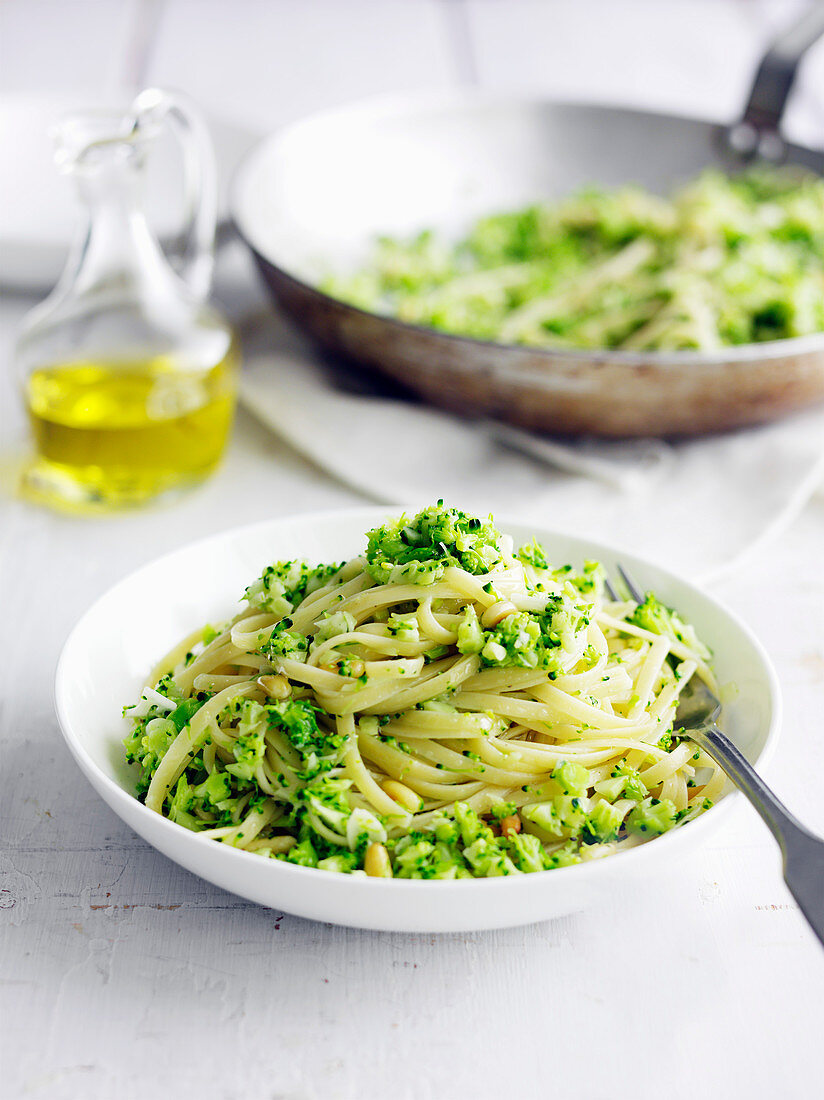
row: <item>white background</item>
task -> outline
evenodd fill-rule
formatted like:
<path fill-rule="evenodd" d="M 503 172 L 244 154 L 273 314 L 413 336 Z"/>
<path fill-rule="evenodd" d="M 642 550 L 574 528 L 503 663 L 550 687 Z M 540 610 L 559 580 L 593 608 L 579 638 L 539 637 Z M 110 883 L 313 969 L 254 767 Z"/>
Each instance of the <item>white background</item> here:
<path fill-rule="evenodd" d="M 807 1098 L 822 1094 L 822 953 L 781 882 L 777 850 L 755 815 L 742 805 L 709 845 L 657 877 L 566 920 L 497 933 L 427 937 L 370 934 L 307 922 L 245 904 L 176 868 L 133 836 L 92 793 L 61 742 L 50 702 L 54 663 L 68 630 L 92 599 L 121 575 L 169 548 L 239 522 L 360 501 L 288 450 L 242 413 L 227 464 L 209 484 L 173 508 L 87 522 L 56 517 L 13 498 L 16 465 L 23 450 L 24 424 L 9 354 L 14 325 L 31 302 L 8 295 L 2 305 L 0 357 L 0 750 L 2 754 L 0 889 L 0 1077 L 3 1096 L 109 1100 L 159 1096 L 285 1100 L 443 1100 L 503 1097 Z M 132 81 L 182 86 L 216 114 L 263 130 L 324 105 L 379 91 L 474 83 L 731 117 L 742 100 L 758 53 L 773 30 L 804 5 L 754 0 L 341 0 L 5 0 L 0 7 L 0 91 L 51 87 L 99 91 Z M 786 696 L 786 729 L 767 778 L 810 825 L 824 832 L 820 787 L 824 701 L 824 500 L 819 494 L 783 538 L 724 585 L 722 597 L 754 627 L 775 660 Z M 812 52 L 790 119 L 796 136 L 824 145 L 824 54 Z M 252 276 L 245 268 L 222 287 L 236 310 L 260 301 Z"/>

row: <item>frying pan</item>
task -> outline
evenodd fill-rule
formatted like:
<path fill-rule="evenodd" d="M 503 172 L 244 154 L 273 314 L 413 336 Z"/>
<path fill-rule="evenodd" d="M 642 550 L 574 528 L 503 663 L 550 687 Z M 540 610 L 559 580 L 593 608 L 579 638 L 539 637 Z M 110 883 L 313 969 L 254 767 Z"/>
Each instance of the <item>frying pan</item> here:
<path fill-rule="evenodd" d="M 824 334 L 724 349 L 714 353 L 556 350 L 505 345 L 450 335 L 363 311 L 325 295 L 317 285 L 330 270 L 348 270 L 365 260 L 376 234 L 407 235 L 429 226 L 455 237 L 480 215 L 562 195 L 588 183 L 614 187 L 630 181 L 664 193 L 711 164 L 731 171 L 754 159 L 799 164 L 820 173 L 824 170 L 824 152 L 784 142 L 779 125 L 801 56 L 824 31 L 824 4 L 817 3 L 770 47 L 759 67 L 743 118 L 732 125 L 651 112 L 466 91 L 417 94 L 357 104 L 316 115 L 263 140 L 243 161 L 234 180 L 230 205 L 237 230 L 248 245 L 273 298 L 321 347 L 389 375 L 431 402 L 459 413 L 498 418 L 523 427 L 570 435 L 584 433 L 602 436 L 680 436 L 756 424 L 824 399 Z"/>

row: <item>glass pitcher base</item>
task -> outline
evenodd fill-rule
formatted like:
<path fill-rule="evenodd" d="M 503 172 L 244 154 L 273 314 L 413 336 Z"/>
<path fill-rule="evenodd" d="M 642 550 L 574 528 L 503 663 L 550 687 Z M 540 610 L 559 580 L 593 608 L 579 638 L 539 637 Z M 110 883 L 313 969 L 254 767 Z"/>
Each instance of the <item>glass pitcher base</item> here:
<path fill-rule="evenodd" d="M 99 467 L 73 467 L 55 463 L 41 457 L 36 459 L 24 470 L 20 485 L 21 495 L 28 500 L 57 510 L 74 514 L 99 514 L 137 508 L 184 493 L 200 484 L 215 471 L 217 463 L 198 471 L 177 472 L 141 470 L 138 474 L 132 471 L 106 469 Z"/>

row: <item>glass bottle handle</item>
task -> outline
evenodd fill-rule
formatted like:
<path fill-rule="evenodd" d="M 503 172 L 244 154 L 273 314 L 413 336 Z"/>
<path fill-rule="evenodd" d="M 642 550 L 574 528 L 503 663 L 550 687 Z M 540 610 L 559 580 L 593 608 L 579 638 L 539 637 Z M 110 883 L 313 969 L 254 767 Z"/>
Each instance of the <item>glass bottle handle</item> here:
<path fill-rule="evenodd" d="M 198 299 L 205 299 L 210 291 L 214 262 L 214 246 L 217 209 L 217 177 L 214 151 L 209 131 L 202 117 L 185 96 L 152 87 L 142 92 L 133 103 L 134 129 L 167 123 L 181 146 L 184 162 L 185 223 L 179 246 L 169 258 L 175 270 Z"/>

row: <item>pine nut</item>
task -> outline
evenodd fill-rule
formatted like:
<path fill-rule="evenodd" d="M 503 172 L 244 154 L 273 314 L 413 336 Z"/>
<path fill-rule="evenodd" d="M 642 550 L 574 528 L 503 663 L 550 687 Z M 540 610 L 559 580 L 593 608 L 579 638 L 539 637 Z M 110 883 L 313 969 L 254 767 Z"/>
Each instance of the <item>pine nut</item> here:
<path fill-rule="evenodd" d="M 381 789 L 392 799 L 405 809 L 412 813 L 418 812 L 423 807 L 423 799 L 414 791 L 406 785 L 394 779 L 388 779 L 381 784 Z"/>
<path fill-rule="evenodd" d="M 373 842 L 368 845 L 364 860 L 364 870 L 367 875 L 373 877 L 392 877 L 392 868 L 387 850 L 382 843 Z"/>
<path fill-rule="evenodd" d="M 506 617 L 518 611 L 515 606 L 510 600 L 503 600 L 495 603 L 488 607 L 484 612 L 481 618 L 481 625 L 485 628 L 492 628 L 502 621 Z"/>
<path fill-rule="evenodd" d="M 504 817 L 500 822 L 501 832 L 503 836 L 515 835 L 521 831 L 522 825 L 520 817 L 516 814 Z"/>
<path fill-rule="evenodd" d="M 344 658 L 340 658 L 336 660 L 319 665 L 322 670 L 342 676 L 346 675 L 354 678 L 358 678 L 363 675 L 365 668 L 364 662 L 358 659 Z"/>
<path fill-rule="evenodd" d="M 258 678 L 257 683 L 262 688 L 269 698 L 277 700 L 282 700 L 288 697 L 291 693 L 292 689 L 288 679 L 282 674 L 276 674 L 274 675 L 265 675 Z"/>

